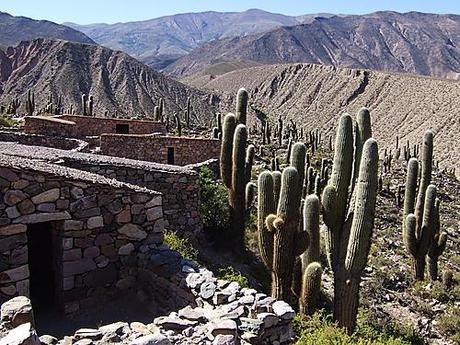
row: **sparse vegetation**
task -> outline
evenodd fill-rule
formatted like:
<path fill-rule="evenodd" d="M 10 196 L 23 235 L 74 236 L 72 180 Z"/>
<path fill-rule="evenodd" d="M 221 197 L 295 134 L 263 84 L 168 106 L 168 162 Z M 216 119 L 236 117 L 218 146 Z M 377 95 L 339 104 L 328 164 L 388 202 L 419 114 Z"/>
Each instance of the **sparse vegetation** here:
<path fill-rule="evenodd" d="M 248 279 L 239 272 L 238 272 L 232 267 L 228 267 L 226 268 L 220 269 L 218 275 L 219 278 L 225 280 L 232 282 L 236 282 L 242 287 L 249 287 L 249 284 Z"/>
<path fill-rule="evenodd" d="M 164 243 L 172 249 L 178 252 L 186 259 L 196 262 L 198 261 L 198 250 L 191 245 L 187 239 L 181 238 L 173 231 L 167 229 L 164 234 Z"/>

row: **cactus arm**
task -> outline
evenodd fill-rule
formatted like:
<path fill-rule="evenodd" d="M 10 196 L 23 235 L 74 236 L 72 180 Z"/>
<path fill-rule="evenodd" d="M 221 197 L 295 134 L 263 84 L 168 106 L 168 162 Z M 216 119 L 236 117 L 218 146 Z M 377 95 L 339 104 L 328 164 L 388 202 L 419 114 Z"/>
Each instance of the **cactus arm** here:
<path fill-rule="evenodd" d="M 248 212 L 252 207 L 254 203 L 254 200 L 257 187 L 256 187 L 255 183 L 251 182 L 250 182 L 246 184 L 245 195 L 245 207 Z"/>
<path fill-rule="evenodd" d="M 417 250 L 418 244 L 417 246 L 416 229 L 416 220 L 415 215 L 411 213 L 406 217 L 405 224 L 405 230 L 406 228 L 405 234 L 403 238 L 406 249 L 408 253 L 414 257 L 417 255 Z"/>
<path fill-rule="evenodd" d="M 350 234 L 345 262 L 345 268 L 353 275 L 360 276 L 362 271 L 366 265 L 369 252 L 374 224 L 376 198 L 377 196 L 378 170 L 378 146 L 376 141 L 371 138 L 366 141 L 363 147 L 363 153 L 356 188 L 357 188 L 353 220 L 351 226 Z"/>
<path fill-rule="evenodd" d="M 237 94 L 236 116 L 236 117 L 239 124 L 246 124 L 247 116 L 248 95 L 248 93 L 244 88 L 240 88 Z"/>
<path fill-rule="evenodd" d="M 305 167 L 306 147 L 304 143 L 298 142 L 293 145 L 291 155 L 291 160 L 290 165 L 295 168 L 296 168 L 299 176 L 299 185 L 298 187 L 300 191 L 302 190 L 304 182 L 305 172 Z M 299 197 L 301 197 L 301 195 L 299 192 Z"/>
<path fill-rule="evenodd" d="M 252 168 L 255 154 L 255 149 L 254 145 L 249 145 L 247 148 L 246 152 L 245 165 L 245 179 L 246 183 L 249 183 L 251 179 Z"/>
<path fill-rule="evenodd" d="M 421 176 L 419 189 L 415 210 L 415 214 L 417 221 L 417 232 L 419 238 L 421 233 L 422 229 L 424 214 L 425 194 L 427 191 L 427 189 L 431 182 L 432 166 L 433 144 L 433 139 L 434 135 L 432 131 L 428 130 L 424 134 L 422 150 L 421 167 Z"/>
<path fill-rule="evenodd" d="M 333 167 L 330 182 L 330 184 L 336 188 L 337 194 L 337 201 L 338 211 L 337 215 L 339 224 L 344 222 L 346 213 L 348 196 L 348 191 L 351 178 L 353 162 L 353 137 L 352 120 L 349 114 L 345 114 L 341 116 L 336 137 Z"/>
<path fill-rule="evenodd" d="M 416 158 L 411 158 L 408 163 L 407 170 L 405 189 L 404 199 L 403 220 L 403 238 L 405 231 L 405 220 L 407 219 L 408 215 L 414 213 L 415 207 L 416 193 L 417 187 L 418 173 L 419 167 L 418 162 Z"/>
<path fill-rule="evenodd" d="M 303 211 L 303 219 L 304 229 L 308 236 L 310 241 L 307 249 L 305 253 L 302 257 L 302 265 L 304 269 L 312 262 L 319 261 L 320 257 L 320 246 L 319 223 L 320 205 L 319 198 L 313 194 L 308 196 L 305 200 Z"/>
<path fill-rule="evenodd" d="M 281 177 L 282 175 L 280 171 L 273 171 L 272 173 L 273 185 L 273 189 L 274 199 L 275 205 L 278 205 L 280 192 L 281 186 Z"/>
<path fill-rule="evenodd" d="M 317 262 L 313 262 L 308 265 L 304 272 L 302 279 L 302 287 L 301 296 L 299 300 L 299 309 L 301 314 L 308 315 L 312 313 L 319 303 L 321 292 L 322 269 L 320 264 Z"/>
<path fill-rule="evenodd" d="M 359 111 L 356 118 L 355 139 L 355 143 L 354 164 L 353 171 L 352 186 L 351 190 L 353 190 L 356 183 L 358 177 L 362 151 L 365 142 L 372 136 L 371 123 L 370 113 L 368 109 L 363 107 Z"/>
<path fill-rule="evenodd" d="M 271 269 L 273 257 L 273 227 L 270 231 L 266 222 L 267 217 L 275 212 L 276 206 L 274 201 L 273 182 L 272 174 L 267 171 L 260 173 L 258 180 L 258 238 L 259 252 L 263 261 L 268 268 Z"/>
<path fill-rule="evenodd" d="M 223 133 L 222 138 L 220 160 L 220 170 L 221 178 L 223 182 L 227 187 L 227 188 L 231 188 L 232 184 L 232 162 L 233 140 L 234 134 L 236 126 L 236 117 L 230 113 L 224 117 Z"/>
<path fill-rule="evenodd" d="M 339 226 L 337 220 L 337 214 L 338 210 L 337 205 L 337 192 L 334 186 L 329 185 L 324 188 L 322 198 L 322 202 L 323 218 L 325 226 L 326 252 L 329 266 L 333 271 L 337 266 L 338 262 L 339 248 L 339 241 L 340 237 L 339 230 Z"/>

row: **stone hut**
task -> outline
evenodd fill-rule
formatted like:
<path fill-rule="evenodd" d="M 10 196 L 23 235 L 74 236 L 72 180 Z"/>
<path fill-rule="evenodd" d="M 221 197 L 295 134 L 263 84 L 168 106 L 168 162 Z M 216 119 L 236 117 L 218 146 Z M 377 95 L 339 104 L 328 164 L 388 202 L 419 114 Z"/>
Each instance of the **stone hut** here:
<path fill-rule="evenodd" d="M 135 285 L 137 274 L 137 252 L 142 245 L 161 244 L 164 226 L 161 194 L 148 189 L 121 182 L 91 173 L 41 161 L 0 154 L 0 300 L 6 300 L 17 295 L 31 296 L 37 308 L 53 307 L 68 313 L 74 313 L 128 290 Z"/>

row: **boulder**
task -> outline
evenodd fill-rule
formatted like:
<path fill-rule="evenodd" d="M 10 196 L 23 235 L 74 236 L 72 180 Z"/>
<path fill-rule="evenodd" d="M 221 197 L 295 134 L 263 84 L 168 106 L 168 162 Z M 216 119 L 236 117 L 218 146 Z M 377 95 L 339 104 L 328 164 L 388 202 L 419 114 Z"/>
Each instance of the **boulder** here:
<path fill-rule="evenodd" d="M 0 339 L 0 345 L 41 345 L 41 342 L 36 332 L 33 328 L 31 323 L 24 323 L 8 332 L 6 336 Z"/>
<path fill-rule="evenodd" d="M 24 296 L 20 296 L 13 298 L 1 305 L 0 322 L 8 328 L 14 328 L 27 323 L 34 324 L 34 320 L 32 306 L 30 299 Z"/>

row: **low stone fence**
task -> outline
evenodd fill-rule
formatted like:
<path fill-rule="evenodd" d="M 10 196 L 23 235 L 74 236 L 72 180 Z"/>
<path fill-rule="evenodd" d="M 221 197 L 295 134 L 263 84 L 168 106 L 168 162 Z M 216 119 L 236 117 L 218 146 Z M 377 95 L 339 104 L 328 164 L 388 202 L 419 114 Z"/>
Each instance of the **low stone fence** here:
<path fill-rule="evenodd" d="M 117 322 L 97 328 L 78 329 L 73 335 L 64 338 L 71 344 L 79 341 L 83 344 L 103 345 L 108 343 L 136 345 L 151 344 L 174 345 L 270 344 L 291 344 L 294 337 L 292 322 L 295 311 L 285 302 L 276 300 L 253 289 L 243 288 L 237 283 L 218 279 L 207 269 L 197 267 L 194 263 L 184 259 L 177 253 L 164 246 L 160 246 L 153 250 L 147 250 L 139 255 L 139 272 L 156 280 L 160 277 L 165 279 L 164 288 L 156 299 L 163 299 L 164 304 L 168 299 L 181 300 L 187 305 L 165 316 L 156 317 L 150 325 L 137 322 Z M 20 297 L 2 306 L 0 333 L 10 341 L 14 341 L 20 332 L 14 331 L 22 327 L 22 337 L 31 341 L 38 338 L 33 326 L 33 317 L 30 303 Z M 151 287 L 139 275 L 140 289 L 145 290 Z M 39 339 L 57 341 L 59 340 L 49 335 L 42 335 Z M 150 295 L 155 297 L 160 286 L 155 285 L 155 289 L 150 291 Z M 157 303 L 146 299 L 145 302 Z"/>

